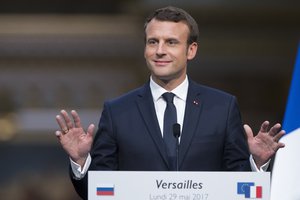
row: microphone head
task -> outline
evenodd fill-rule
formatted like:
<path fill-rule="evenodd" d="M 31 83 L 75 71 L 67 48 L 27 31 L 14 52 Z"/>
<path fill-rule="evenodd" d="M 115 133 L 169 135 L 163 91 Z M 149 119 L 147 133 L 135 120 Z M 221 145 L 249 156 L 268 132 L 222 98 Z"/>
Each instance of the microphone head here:
<path fill-rule="evenodd" d="M 179 138 L 180 136 L 180 130 L 181 132 L 180 128 L 180 124 L 176 123 L 173 125 L 173 133 L 174 137 Z"/>

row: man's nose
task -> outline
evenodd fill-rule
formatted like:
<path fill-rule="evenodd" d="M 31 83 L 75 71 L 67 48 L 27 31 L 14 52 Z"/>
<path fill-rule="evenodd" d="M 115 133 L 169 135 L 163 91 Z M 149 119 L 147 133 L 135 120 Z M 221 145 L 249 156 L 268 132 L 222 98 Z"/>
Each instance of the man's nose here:
<path fill-rule="evenodd" d="M 159 43 L 156 50 L 156 54 L 158 55 L 162 55 L 166 54 L 166 52 L 165 45 L 163 43 Z"/>

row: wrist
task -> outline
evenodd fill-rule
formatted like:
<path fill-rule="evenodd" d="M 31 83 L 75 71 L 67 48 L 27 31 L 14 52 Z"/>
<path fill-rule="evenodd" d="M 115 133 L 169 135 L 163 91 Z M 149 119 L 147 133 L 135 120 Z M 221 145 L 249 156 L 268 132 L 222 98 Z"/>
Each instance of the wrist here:
<path fill-rule="evenodd" d="M 72 160 L 76 163 L 82 167 L 83 167 L 85 163 L 88 156 L 84 156 L 86 157 L 74 158 L 71 157 Z"/>

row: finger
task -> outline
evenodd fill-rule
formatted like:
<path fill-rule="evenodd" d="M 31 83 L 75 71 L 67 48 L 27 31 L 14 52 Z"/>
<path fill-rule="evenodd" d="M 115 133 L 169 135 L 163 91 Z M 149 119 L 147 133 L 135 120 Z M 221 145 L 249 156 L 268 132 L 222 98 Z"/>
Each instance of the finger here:
<path fill-rule="evenodd" d="M 73 121 L 72 123 L 71 119 L 68 114 L 64 109 L 63 111 L 62 109 L 61 114 L 64 119 L 67 126 L 67 129 L 72 129 L 73 127 Z"/>
<path fill-rule="evenodd" d="M 264 121 L 261 126 L 260 129 L 259 133 L 260 132 L 264 132 L 267 133 L 268 132 L 269 122 L 270 121 Z"/>
<path fill-rule="evenodd" d="M 62 135 L 63 135 L 61 131 L 57 131 L 56 130 L 55 135 L 60 139 Z"/>
<path fill-rule="evenodd" d="M 91 137 L 93 137 L 94 132 L 95 128 L 95 126 L 96 125 L 93 124 L 89 125 L 89 126 L 87 130 L 87 134 Z"/>
<path fill-rule="evenodd" d="M 285 146 L 285 144 L 280 142 L 278 143 L 277 144 L 274 148 L 274 151 L 277 152 L 280 148 L 284 148 Z"/>
<path fill-rule="evenodd" d="M 274 141 L 278 142 L 282 137 L 283 136 L 284 136 L 286 132 L 283 130 L 282 130 L 276 134 L 273 139 L 274 139 Z"/>
<path fill-rule="evenodd" d="M 278 150 L 280 148 L 284 148 L 285 146 L 285 144 L 280 142 L 278 144 Z"/>
<path fill-rule="evenodd" d="M 246 124 L 244 126 L 244 131 L 245 129 L 246 136 L 248 140 L 251 139 L 253 139 L 254 135 L 253 137 L 253 132 L 250 126 Z"/>
<path fill-rule="evenodd" d="M 64 119 L 59 115 L 57 115 L 56 118 L 56 120 L 60 128 L 60 129 L 64 130 L 68 130 L 67 125 L 65 123 Z"/>
<path fill-rule="evenodd" d="M 271 128 L 269 132 L 269 135 L 274 136 L 279 132 L 281 128 L 281 124 L 278 123 L 276 124 L 272 127 Z"/>
<path fill-rule="evenodd" d="M 75 110 L 72 110 L 71 113 L 72 116 L 75 124 L 76 129 L 77 128 L 81 128 L 81 122 L 80 118 L 78 114 Z"/>

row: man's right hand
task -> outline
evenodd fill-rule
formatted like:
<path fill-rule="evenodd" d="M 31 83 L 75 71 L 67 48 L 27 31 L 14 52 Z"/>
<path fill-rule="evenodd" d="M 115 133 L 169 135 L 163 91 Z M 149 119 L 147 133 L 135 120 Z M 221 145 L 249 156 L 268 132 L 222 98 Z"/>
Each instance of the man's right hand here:
<path fill-rule="evenodd" d="M 95 127 L 95 124 L 90 124 L 86 133 L 82 127 L 79 116 L 75 110 L 71 110 L 72 121 L 68 114 L 65 110 L 61 110 L 60 115 L 56 115 L 56 120 L 61 130 L 56 131 L 55 133 L 61 144 L 63 148 L 67 153 L 73 161 L 83 167 L 90 151 L 92 146 L 93 140 L 93 135 Z"/>

